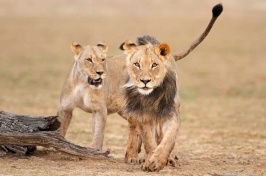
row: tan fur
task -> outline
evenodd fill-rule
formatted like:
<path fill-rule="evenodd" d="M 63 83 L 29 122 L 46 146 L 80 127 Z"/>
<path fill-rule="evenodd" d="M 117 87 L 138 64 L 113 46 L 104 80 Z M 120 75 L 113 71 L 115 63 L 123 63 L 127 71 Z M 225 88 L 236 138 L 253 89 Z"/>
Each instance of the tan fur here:
<path fill-rule="evenodd" d="M 123 106 L 125 104 L 124 100 L 122 87 L 134 84 L 139 86 L 143 86 L 143 82 L 139 79 L 151 80 L 148 84 L 149 89 L 161 83 L 166 72 L 170 69 L 177 75 L 177 69 L 174 60 L 170 54 L 170 47 L 166 44 L 162 44 L 155 48 L 151 45 L 143 46 L 138 46 L 129 40 L 120 48 L 127 51 L 128 57 L 127 62 L 125 54 L 107 58 L 105 62 L 102 62 L 108 48 L 104 43 L 100 43 L 96 46 L 92 47 L 88 46 L 84 47 L 74 42 L 71 47 L 74 53 L 75 62 L 66 80 L 62 93 L 60 103 L 58 110 L 58 114 L 62 124 L 61 130 L 61 134 L 65 135 L 72 117 L 72 111 L 76 106 L 87 112 L 93 113 L 93 135 L 92 146 L 101 150 L 103 141 L 104 131 L 106 119 L 106 115 L 117 112 L 123 117 L 127 119 L 132 118 L 132 115 L 127 114 Z M 164 166 L 169 154 L 172 149 L 179 124 L 179 97 L 177 93 L 175 100 L 175 108 L 177 113 L 170 117 L 161 119 L 155 122 L 160 124 L 160 133 L 157 139 L 158 146 L 154 150 L 155 154 L 149 156 L 155 143 L 154 139 L 142 141 L 146 146 L 147 158 L 143 168 L 145 170 L 158 170 Z M 125 161 L 138 161 L 136 151 L 139 153 L 142 139 L 139 135 L 140 128 L 144 130 L 146 124 L 149 128 L 154 124 L 152 116 L 141 116 L 141 121 L 146 122 L 141 125 L 130 124 L 130 136 L 128 142 L 128 148 Z M 150 53 L 148 61 L 141 63 L 146 67 L 150 67 L 154 59 L 160 63 L 158 67 L 160 71 L 154 69 L 151 73 L 144 71 L 142 75 L 133 74 L 131 71 L 137 68 L 138 63 L 133 67 L 131 58 L 138 55 L 140 50 Z M 182 53 L 173 55 L 176 61 L 186 56 L 203 41 L 208 34 L 214 23 L 222 11 L 222 5 L 220 4 L 214 7 L 215 14 L 203 34 L 187 49 Z M 94 73 L 99 69 L 104 72 L 102 76 L 103 80 L 101 88 L 91 87 L 86 79 L 86 75 L 96 79 L 100 76 Z M 83 60 L 89 55 L 96 59 L 93 68 Z M 130 80 L 125 84 L 127 79 L 126 72 L 130 73 Z M 145 93 L 149 94 L 149 90 L 141 90 Z M 148 135 L 155 135 L 152 130 Z M 135 58 L 132 60 L 136 61 L 140 58 Z M 175 80 L 178 84 L 178 79 Z M 154 163 L 150 161 L 155 161 Z M 155 162 L 155 167 L 153 167 Z M 125 64 L 126 68 L 124 69 Z"/>
<path fill-rule="evenodd" d="M 107 58 L 105 53 L 108 47 L 105 44 L 101 43 L 96 46 L 82 46 L 74 42 L 73 42 L 71 47 L 75 55 L 74 57 L 75 61 L 67 77 L 62 91 L 60 103 L 58 110 L 58 115 L 61 122 L 60 132 L 64 137 L 71 121 L 74 108 L 77 107 L 87 112 L 92 113 L 92 140 L 91 147 L 98 149 L 102 149 L 106 119 L 107 115 L 119 111 L 122 106 L 123 98 L 121 97 L 122 91 L 122 86 L 125 81 L 123 78 L 119 79 L 125 63 L 125 56 L 123 55 Z M 89 77 L 93 80 L 102 79 L 102 84 L 96 86 L 89 84 L 88 79 Z M 96 72 L 101 72 L 101 75 L 100 75 Z"/>
<path fill-rule="evenodd" d="M 142 142 L 142 140 L 140 134 L 140 130 L 136 120 L 132 118 L 128 118 L 129 126 L 129 136 L 127 146 L 127 151 L 125 155 L 125 162 L 128 163 L 135 163 L 133 164 L 141 163 L 141 159 L 138 158 L 138 154 L 140 151 L 141 146 Z"/>
<path fill-rule="evenodd" d="M 177 87 L 175 97 L 169 97 L 174 99 L 174 112 L 166 117 L 159 118 L 150 113 L 138 114 L 130 111 L 126 109 L 125 112 L 129 111 L 128 116 L 131 116 L 132 120 L 128 120 L 131 132 L 130 133 L 126 155 L 125 160 L 127 162 L 138 162 L 137 150 L 137 144 L 133 145 L 137 138 L 138 133 L 136 129 L 140 128 L 140 131 L 146 154 L 145 162 L 142 166 L 142 170 L 151 171 L 158 171 L 164 167 L 167 163 L 174 146 L 179 126 L 179 104 L 178 85 Z M 132 43 L 130 47 L 128 40 L 124 45 L 125 52 L 128 53 L 126 67 L 126 71 L 129 76 L 129 80 L 126 86 L 135 86 L 141 96 L 148 96 L 159 86 L 163 83 L 166 73 L 170 71 L 174 73 L 176 78 L 176 86 L 178 83 L 177 68 L 175 64 L 175 60 L 170 56 L 170 47 L 166 44 L 162 44 L 158 46 L 154 46 L 148 43 L 148 44 L 141 46 L 134 46 Z M 154 103 L 146 106 L 156 106 L 159 100 L 155 100 Z M 159 132 L 156 139 L 156 126 L 159 126 Z M 149 80 L 146 85 L 144 80 Z M 171 158 L 168 162 L 174 162 Z"/>
<path fill-rule="evenodd" d="M 156 87 L 161 84 L 165 76 L 168 71 L 176 73 L 176 94 L 174 100 L 174 105 L 175 113 L 173 113 L 167 117 L 160 117 L 166 114 L 162 111 L 156 111 L 159 103 L 155 99 L 154 103 L 144 98 L 140 98 L 135 92 L 136 88 L 132 88 L 128 89 L 125 98 L 133 98 L 133 101 L 128 101 L 132 104 L 126 104 L 123 110 L 125 116 L 129 116 L 131 120 L 129 119 L 130 133 L 127 150 L 125 158 L 125 161 L 134 163 L 138 161 L 137 151 L 138 151 L 136 147 L 141 145 L 134 145 L 134 139 L 136 142 L 136 135 L 138 135 L 139 128 L 146 153 L 145 163 L 141 166 L 143 170 L 153 171 L 157 171 L 163 168 L 168 163 L 175 166 L 175 160 L 169 156 L 174 147 L 176 137 L 180 123 L 179 110 L 180 105 L 178 91 L 178 71 L 175 62 L 185 57 L 202 42 L 209 33 L 213 26 L 216 20 L 223 10 L 222 4 L 217 4 L 212 10 L 213 15 L 207 27 L 200 37 L 192 43 L 193 44 L 180 54 L 169 55 L 171 51 L 169 45 L 165 44 L 158 44 L 159 42 L 155 39 L 149 36 L 144 36 L 138 39 L 139 46 L 128 40 L 120 46 L 120 49 L 124 50 L 127 55 L 126 72 L 128 73 L 129 79 L 125 85 L 125 87 L 131 87 L 135 86 L 140 94 L 149 96 Z M 154 133 L 156 124 L 159 126 L 158 133 Z M 157 65 L 156 69 L 152 69 L 152 65 Z M 135 103 L 138 97 L 140 100 Z M 159 114 L 154 114 L 154 110 Z M 163 100 L 167 101 L 169 99 L 166 98 Z M 161 99 L 159 95 L 157 99 Z M 141 106 L 137 104 L 141 102 Z M 143 104 L 148 102 L 148 105 Z M 148 113 L 145 111 L 149 109 Z M 167 87 L 163 87 L 164 90 Z M 156 108 L 150 108 L 151 106 Z M 155 116 L 160 116 L 159 118 Z"/>

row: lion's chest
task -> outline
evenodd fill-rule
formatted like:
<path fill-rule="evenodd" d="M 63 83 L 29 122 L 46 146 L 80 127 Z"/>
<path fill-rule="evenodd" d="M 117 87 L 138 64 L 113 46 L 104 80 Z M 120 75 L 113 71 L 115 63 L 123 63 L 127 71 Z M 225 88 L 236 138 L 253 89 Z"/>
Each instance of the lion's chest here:
<path fill-rule="evenodd" d="M 77 106 L 78 107 L 83 110 L 90 113 L 95 112 L 100 110 L 103 103 L 102 93 L 100 90 L 96 90 L 89 87 L 90 86 L 85 86 L 79 85 L 75 88 L 74 93 L 76 95 L 75 99 Z"/>

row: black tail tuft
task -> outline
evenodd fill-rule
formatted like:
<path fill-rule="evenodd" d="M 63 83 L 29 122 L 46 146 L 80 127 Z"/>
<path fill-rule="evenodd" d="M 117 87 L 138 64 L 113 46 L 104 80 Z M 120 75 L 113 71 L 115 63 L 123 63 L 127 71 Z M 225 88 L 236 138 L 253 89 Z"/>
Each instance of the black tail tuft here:
<path fill-rule="evenodd" d="M 213 16 L 214 17 L 216 18 L 222 13 L 223 9 L 223 5 L 221 3 L 216 5 L 215 5 L 212 10 Z"/>

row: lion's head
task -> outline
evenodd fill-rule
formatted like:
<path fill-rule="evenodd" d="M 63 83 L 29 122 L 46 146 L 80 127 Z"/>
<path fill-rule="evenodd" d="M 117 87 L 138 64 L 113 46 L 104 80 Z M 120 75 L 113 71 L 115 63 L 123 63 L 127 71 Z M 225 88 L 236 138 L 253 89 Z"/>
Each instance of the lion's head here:
<path fill-rule="evenodd" d="M 119 47 L 128 54 L 127 59 L 127 71 L 129 75 L 129 79 L 125 86 L 130 87 L 134 85 L 141 94 L 146 95 L 150 94 L 154 89 L 160 85 L 163 81 L 167 71 L 167 64 L 169 64 L 167 61 L 170 55 L 170 49 L 169 45 L 165 44 L 166 43 L 161 44 L 153 38 L 147 38 L 150 36 L 145 36 L 141 38 L 140 37 L 138 42 L 139 46 L 135 44 L 128 40 Z"/>
<path fill-rule="evenodd" d="M 80 70 L 83 80 L 87 81 L 88 83 L 92 88 L 99 89 L 102 87 L 102 82 L 106 75 L 106 60 L 105 62 L 106 57 L 106 53 L 108 49 L 108 48 L 105 44 L 101 43 L 97 44 L 97 46 L 90 46 L 88 45 L 83 47 L 75 42 L 73 42 L 71 46 L 72 50 L 75 54 L 74 59 L 75 57 L 75 64 L 77 64 L 78 70 Z"/>
<path fill-rule="evenodd" d="M 164 117 L 170 114 L 175 111 L 174 106 L 174 100 L 176 96 L 177 88 L 177 74 L 174 68 L 171 64 L 170 59 L 170 46 L 164 43 L 160 44 L 155 38 L 148 36 L 144 36 L 139 38 L 138 39 L 138 45 L 135 44 L 128 40 L 120 46 L 120 49 L 124 50 L 128 55 L 126 59 L 127 80 L 124 87 L 125 97 L 126 102 L 125 107 L 126 112 L 132 115 L 136 114 L 139 115 L 147 114 L 151 115 L 151 114 L 157 117 Z"/>

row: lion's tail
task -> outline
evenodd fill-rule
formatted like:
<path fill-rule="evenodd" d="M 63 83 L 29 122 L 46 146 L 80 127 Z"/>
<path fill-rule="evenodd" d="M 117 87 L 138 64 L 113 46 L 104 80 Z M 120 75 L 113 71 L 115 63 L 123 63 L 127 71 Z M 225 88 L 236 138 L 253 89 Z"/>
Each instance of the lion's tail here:
<path fill-rule="evenodd" d="M 216 20 L 222 12 L 223 11 L 223 7 L 221 3 L 216 5 L 215 5 L 212 10 L 212 18 L 209 23 L 206 29 L 205 30 L 198 39 L 193 42 L 191 46 L 183 51 L 182 53 L 178 54 L 173 54 L 175 61 L 177 61 L 185 57 L 186 56 L 202 42 L 209 33 L 212 28 L 212 27 Z"/>

